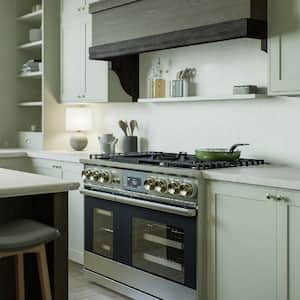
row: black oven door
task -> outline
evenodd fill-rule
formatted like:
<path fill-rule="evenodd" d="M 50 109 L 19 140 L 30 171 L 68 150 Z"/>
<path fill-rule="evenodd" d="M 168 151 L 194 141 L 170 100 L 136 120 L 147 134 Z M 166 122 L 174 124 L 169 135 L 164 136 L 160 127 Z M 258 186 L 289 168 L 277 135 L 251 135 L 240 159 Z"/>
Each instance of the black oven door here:
<path fill-rule="evenodd" d="M 175 282 L 194 289 L 196 288 L 196 218 L 170 213 L 160 211 L 156 209 L 152 209 L 89 196 L 85 196 L 85 250 L 152 274 Z"/>

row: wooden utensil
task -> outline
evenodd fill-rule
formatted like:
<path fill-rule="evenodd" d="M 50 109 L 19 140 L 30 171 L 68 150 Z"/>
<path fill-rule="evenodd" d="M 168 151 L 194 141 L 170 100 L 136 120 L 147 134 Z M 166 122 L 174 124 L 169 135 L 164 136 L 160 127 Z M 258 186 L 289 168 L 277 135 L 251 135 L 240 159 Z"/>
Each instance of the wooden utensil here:
<path fill-rule="evenodd" d="M 130 126 L 131 136 L 135 135 L 134 134 L 135 129 L 139 128 L 138 127 L 138 122 L 135 120 L 131 120 L 130 122 Z"/>
<path fill-rule="evenodd" d="M 126 137 L 127 135 L 128 137 L 128 129 L 129 129 L 128 125 L 126 121 L 120 120 L 119 122 L 119 126 L 122 130 Z"/>

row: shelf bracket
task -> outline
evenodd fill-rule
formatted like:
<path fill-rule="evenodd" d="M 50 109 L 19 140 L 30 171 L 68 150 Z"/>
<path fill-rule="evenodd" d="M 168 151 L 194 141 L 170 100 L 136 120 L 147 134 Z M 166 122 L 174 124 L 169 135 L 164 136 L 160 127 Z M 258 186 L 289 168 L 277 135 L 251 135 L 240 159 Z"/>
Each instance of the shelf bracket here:
<path fill-rule="evenodd" d="M 117 74 L 120 80 L 122 87 L 128 95 L 132 96 L 134 102 L 137 102 L 139 95 L 139 57 L 138 53 L 133 55 L 130 55 L 112 58 L 107 60 L 111 61 L 111 67 L 113 71 Z"/>

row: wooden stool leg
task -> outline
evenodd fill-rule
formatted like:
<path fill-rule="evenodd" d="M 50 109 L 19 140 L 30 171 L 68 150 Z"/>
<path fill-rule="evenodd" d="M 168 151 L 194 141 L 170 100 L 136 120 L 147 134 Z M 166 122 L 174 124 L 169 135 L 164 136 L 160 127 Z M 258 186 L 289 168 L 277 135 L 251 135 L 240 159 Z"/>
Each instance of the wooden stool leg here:
<path fill-rule="evenodd" d="M 23 254 L 16 254 L 15 258 L 16 260 L 16 292 L 17 300 L 25 300 L 25 292 L 24 273 L 24 258 Z"/>
<path fill-rule="evenodd" d="M 39 248 L 39 249 L 37 253 L 37 258 L 39 273 L 40 282 L 41 286 L 42 298 L 44 300 L 52 300 L 50 284 L 48 267 L 47 260 L 45 245 L 44 245 Z"/>

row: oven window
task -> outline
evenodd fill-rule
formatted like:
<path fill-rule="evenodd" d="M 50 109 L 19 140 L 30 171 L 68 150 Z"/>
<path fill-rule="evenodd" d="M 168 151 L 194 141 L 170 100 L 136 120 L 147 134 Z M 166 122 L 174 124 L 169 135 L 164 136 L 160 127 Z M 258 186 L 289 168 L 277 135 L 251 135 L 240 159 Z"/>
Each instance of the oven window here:
<path fill-rule="evenodd" d="M 174 281 L 180 283 L 184 284 L 185 277 L 184 262 L 184 230 L 178 227 L 138 218 L 133 218 L 132 251 L 132 263 L 134 267 Z"/>
<path fill-rule="evenodd" d="M 113 212 L 108 210 L 98 209 L 95 208 L 93 211 L 93 252 L 98 254 L 109 258 L 113 258 Z"/>

